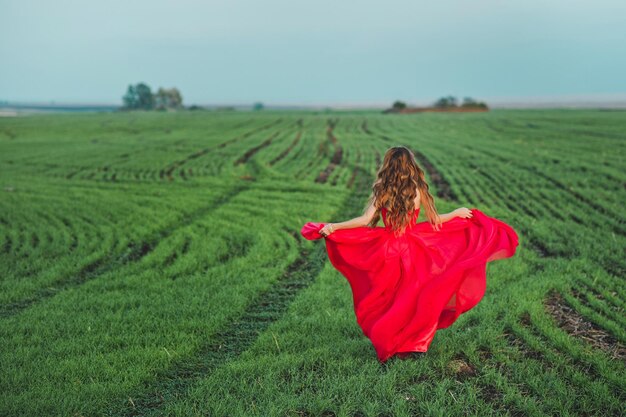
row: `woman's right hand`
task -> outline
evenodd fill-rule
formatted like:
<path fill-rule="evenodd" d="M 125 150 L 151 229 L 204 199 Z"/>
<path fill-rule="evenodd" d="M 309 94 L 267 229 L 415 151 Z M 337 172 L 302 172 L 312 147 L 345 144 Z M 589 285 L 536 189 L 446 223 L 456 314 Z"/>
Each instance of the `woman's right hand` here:
<path fill-rule="evenodd" d="M 456 209 L 454 212 L 457 217 L 464 218 L 471 218 L 473 215 L 471 210 L 465 207 L 463 207 Z"/>
<path fill-rule="evenodd" d="M 323 228 L 319 230 L 319 232 L 323 237 L 327 237 L 334 232 L 334 228 L 332 223 L 327 223 Z"/>

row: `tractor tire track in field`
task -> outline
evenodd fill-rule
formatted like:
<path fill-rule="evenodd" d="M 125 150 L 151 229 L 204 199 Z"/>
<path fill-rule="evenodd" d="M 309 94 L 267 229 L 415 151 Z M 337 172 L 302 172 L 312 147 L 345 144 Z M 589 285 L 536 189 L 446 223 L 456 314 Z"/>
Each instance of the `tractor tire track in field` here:
<path fill-rule="evenodd" d="M 251 157 L 263 148 L 269 146 L 274 138 L 280 133 L 276 132 L 260 144 L 247 150 L 241 157 L 234 161 L 233 165 L 235 166 L 246 163 Z"/>
<path fill-rule="evenodd" d="M 427 172 L 431 181 L 437 186 L 437 196 L 446 200 L 453 202 L 458 201 L 458 197 L 452 189 L 450 184 L 432 162 L 421 152 L 415 149 L 411 149 L 417 159 Z"/>
<path fill-rule="evenodd" d="M 325 245 L 320 240 L 311 251 L 302 248 L 297 258 L 270 288 L 259 294 L 250 302 L 242 314 L 200 346 L 193 356 L 184 358 L 158 373 L 154 380 L 146 381 L 138 394 L 124 400 L 122 416 L 162 415 L 162 409 L 167 403 L 183 397 L 191 386 L 200 379 L 209 376 L 212 370 L 223 365 L 230 360 L 236 359 L 240 354 L 250 348 L 260 334 L 285 314 L 289 306 L 298 294 L 314 282 L 326 263 Z M 359 169 L 355 182 L 355 186 L 336 215 L 342 217 L 359 214 L 363 201 L 367 196 L 370 184 L 370 175 L 364 169 Z M 294 230 L 293 235 L 301 244 L 301 237 Z"/>
<path fill-rule="evenodd" d="M 164 228 L 147 238 L 129 243 L 127 249 L 124 253 L 105 256 L 85 266 L 74 274 L 37 291 L 35 294 L 17 302 L 0 305 L 0 317 L 10 317 L 18 314 L 27 308 L 70 288 L 76 287 L 86 282 L 97 278 L 106 273 L 139 261 L 153 251 L 161 241 L 169 237 L 178 230 L 191 224 L 227 203 L 243 191 L 250 187 L 251 181 L 242 181 L 242 184 L 230 190 L 221 198 L 209 205 L 199 208 L 182 219 Z"/>
<path fill-rule="evenodd" d="M 334 145 L 335 150 L 333 154 L 329 163 L 324 170 L 320 172 L 318 176 L 315 180 L 316 183 L 326 183 L 329 177 L 337 166 L 341 164 L 343 152 L 343 149 L 336 137 L 334 135 L 333 131 L 339 121 L 338 117 L 337 119 L 328 119 L 327 124 L 327 130 L 326 132 L 328 141 Z"/>
<path fill-rule="evenodd" d="M 381 152 L 377 151 L 375 153 L 375 159 L 376 167 L 378 168 L 380 167 L 382 162 L 382 158 L 380 153 Z"/>
<path fill-rule="evenodd" d="M 302 129 L 303 123 L 302 119 L 298 119 L 296 123 L 299 128 L 294 139 L 290 145 L 278 155 L 269 162 L 269 166 L 272 166 L 288 155 L 295 146 L 297 145 L 301 138 L 303 131 Z"/>
<path fill-rule="evenodd" d="M 604 329 L 584 317 L 564 300 L 563 296 L 557 290 L 552 290 L 548 295 L 544 303 L 544 308 L 554 320 L 557 326 L 562 329 L 571 336 L 591 345 L 595 348 L 604 351 L 610 358 L 620 360 L 626 363 L 626 347 L 618 340 Z M 572 288 L 572 295 L 582 302 L 582 298 L 576 288 Z"/>
<path fill-rule="evenodd" d="M 300 169 L 295 175 L 296 178 L 301 179 L 307 175 L 311 172 L 319 157 L 323 160 L 328 154 L 328 144 L 333 142 L 327 133 L 325 138 L 323 138 L 321 142 L 319 142 L 318 149 L 316 158 L 311 155 L 305 156 L 307 163 L 303 166 Z M 331 124 L 331 119 L 328 119 L 326 124 L 327 132 L 330 122 Z M 303 146 L 296 155 L 297 158 L 304 149 Z"/>
<path fill-rule="evenodd" d="M 272 127 L 280 123 L 283 119 L 279 119 L 271 123 L 260 127 L 259 127 L 214 146 L 208 147 L 195 152 L 180 160 L 174 162 L 167 167 L 160 170 L 159 173 L 159 177 L 163 180 L 166 176 L 170 181 L 173 180 L 172 175 L 173 171 L 190 161 L 201 157 L 216 149 L 223 148 L 228 145 L 248 137 L 254 134 Z"/>
<path fill-rule="evenodd" d="M 17 136 L 17 134 L 13 131 L 8 128 L 3 128 L 5 129 L 0 129 L 0 133 L 1 131 L 7 137 L 11 140 L 14 140 Z"/>
<path fill-rule="evenodd" d="M 356 164 L 355 168 L 354 168 L 350 178 L 349 179 L 347 183 L 347 188 L 352 188 L 353 186 L 360 168 L 361 156 L 362 158 L 361 151 L 357 148 Z"/>

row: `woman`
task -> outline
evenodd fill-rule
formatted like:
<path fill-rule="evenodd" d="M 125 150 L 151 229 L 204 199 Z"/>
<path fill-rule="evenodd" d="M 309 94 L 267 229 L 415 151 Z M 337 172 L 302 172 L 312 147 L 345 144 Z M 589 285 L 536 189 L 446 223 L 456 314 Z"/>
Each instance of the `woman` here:
<path fill-rule="evenodd" d="M 361 216 L 341 223 L 306 223 L 300 232 L 308 240 L 325 238 L 327 252 L 332 265 L 346 277 L 351 287 L 356 318 L 363 332 L 371 340 L 380 362 L 384 362 L 394 355 L 404 358 L 415 352 L 426 352 L 437 330 L 448 327 L 463 313 L 474 307 L 483 297 L 486 286 L 486 262 L 513 256 L 518 245 L 518 236 L 511 226 L 478 210 L 462 207 L 443 215 L 438 214 L 422 169 L 417 164 L 411 151 L 402 145 L 388 149 L 378 173 L 366 208 Z M 422 206 L 429 221 L 415 222 Z M 376 227 L 381 215 L 385 227 Z"/>

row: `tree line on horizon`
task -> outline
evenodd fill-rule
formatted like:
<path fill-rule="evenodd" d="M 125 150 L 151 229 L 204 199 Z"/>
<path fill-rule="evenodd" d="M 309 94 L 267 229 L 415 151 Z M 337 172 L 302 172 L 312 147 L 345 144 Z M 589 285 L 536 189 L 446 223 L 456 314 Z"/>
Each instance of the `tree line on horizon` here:
<path fill-rule="evenodd" d="M 156 110 L 179 109 L 183 108 L 183 100 L 180 91 L 176 88 L 167 89 L 160 87 L 156 93 L 153 93 L 150 87 L 144 83 L 137 84 L 128 86 L 126 94 L 122 97 L 124 105 L 122 109 L 131 110 Z"/>
<path fill-rule="evenodd" d="M 129 84 L 126 92 L 122 98 L 123 102 L 122 110 L 178 110 L 185 109 L 182 96 L 179 90 L 175 87 L 167 89 L 160 87 L 155 94 L 148 84 L 141 82 L 134 85 Z M 434 102 L 430 108 L 439 109 L 469 108 L 488 109 L 487 104 L 476 100 L 470 97 L 464 97 L 463 101 L 460 105 L 456 96 L 449 95 L 440 98 Z M 386 112 L 400 112 L 406 109 L 420 109 L 418 108 L 409 108 L 405 102 L 397 99 Z M 264 109 L 264 104 L 260 102 L 255 102 L 252 106 L 253 110 L 258 111 Z M 197 110 L 204 109 L 204 107 L 193 105 L 186 108 L 189 110 Z M 217 107 L 218 110 L 236 110 L 231 106 Z"/>
<path fill-rule="evenodd" d="M 129 84 L 125 94 L 122 98 L 123 102 L 122 110 L 180 110 L 184 109 L 193 110 L 200 110 L 206 108 L 196 105 L 192 105 L 186 108 L 183 104 L 183 99 L 180 91 L 176 88 L 167 89 L 160 87 L 154 94 L 148 84 L 141 82 L 134 85 Z M 252 105 L 252 109 L 256 111 L 263 110 L 265 106 L 262 102 L 256 102 Z M 227 110 L 232 111 L 236 109 L 231 106 L 217 107 L 217 110 Z"/>
<path fill-rule="evenodd" d="M 487 104 L 483 102 L 477 101 L 470 97 L 465 97 L 460 105 L 458 100 L 455 96 L 449 95 L 440 98 L 434 102 L 431 107 L 436 108 L 442 109 L 455 108 L 479 108 L 488 109 Z M 397 100 L 393 103 L 392 108 L 394 110 L 402 110 L 407 108 L 407 105 L 404 101 Z"/>

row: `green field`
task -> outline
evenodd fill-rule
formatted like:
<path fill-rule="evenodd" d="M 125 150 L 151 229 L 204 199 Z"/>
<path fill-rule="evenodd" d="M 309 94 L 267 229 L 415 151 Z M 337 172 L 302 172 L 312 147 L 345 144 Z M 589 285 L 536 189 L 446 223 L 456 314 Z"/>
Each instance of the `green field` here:
<path fill-rule="evenodd" d="M 202 415 L 217 416 L 426 416 L 553 415 L 610 416 L 625 415 L 626 346 L 626 228 L 624 210 L 626 199 L 626 111 L 565 110 L 495 110 L 487 113 L 386 115 L 370 112 L 217 112 L 60 114 L 0 119 L 0 392 L 0 416 Z M 373 348 L 356 323 L 349 284 L 328 262 L 322 241 L 305 241 L 298 232 L 306 221 L 343 221 L 361 213 L 382 156 L 393 145 L 409 145 L 426 171 L 440 213 L 462 206 L 474 207 L 513 226 L 521 238 L 516 256 L 487 264 L 488 287 L 482 302 L 451 326 L 438 332 L 426 355 L 379 364 Z"/>

